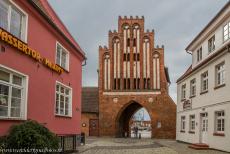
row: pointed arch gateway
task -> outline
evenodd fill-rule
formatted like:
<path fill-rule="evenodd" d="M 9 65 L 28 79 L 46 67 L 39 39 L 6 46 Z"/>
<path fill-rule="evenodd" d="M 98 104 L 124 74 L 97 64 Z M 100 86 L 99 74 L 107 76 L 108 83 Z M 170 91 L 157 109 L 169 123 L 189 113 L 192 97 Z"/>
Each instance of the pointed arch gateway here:
<path fill-rule="evenodd" d="M 116 137 L 131 137 L 131 121 L 135 113 L 141 109 L 142 108 L 146 109 L 149 115 L 150 119 L 153 119 L 152 118 L 151 114 L 152 115 L 150 110 L 149 110 L 143 105 L 137 102 L 138 101 L 131 100 L 131 101 L 121 108 L 118 114 L 117 113 L 116 122 Z M 152 137 L 152 132 L 151 135 L 150 137 Z M 152 130 L 152 129 L 153 128 L 149 129 Z"/>

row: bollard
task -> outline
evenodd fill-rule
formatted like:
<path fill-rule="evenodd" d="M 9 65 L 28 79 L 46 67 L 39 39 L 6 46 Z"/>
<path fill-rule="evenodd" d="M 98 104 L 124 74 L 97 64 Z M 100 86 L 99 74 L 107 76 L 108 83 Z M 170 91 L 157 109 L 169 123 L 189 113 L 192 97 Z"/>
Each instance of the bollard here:
<path fill-rule="evenodd" d="M 82 132 L 81 135 L 81 144 L 85 145 L 85 133 Z"/>
<path fill-rule="evenodd" d="M 141 133 L 139 133 L 139 139 L 141 139 Z"/>

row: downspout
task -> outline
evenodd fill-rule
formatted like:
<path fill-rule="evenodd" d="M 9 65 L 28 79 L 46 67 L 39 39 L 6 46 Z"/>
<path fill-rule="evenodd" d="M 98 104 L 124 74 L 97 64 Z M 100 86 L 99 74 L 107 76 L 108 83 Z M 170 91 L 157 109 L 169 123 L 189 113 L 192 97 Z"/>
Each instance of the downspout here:
<path fill-rule="evenodd" d="M 82 65 L 83 66 L 85 66 L 87 63 L 87 59 L 86 57 Z"/>

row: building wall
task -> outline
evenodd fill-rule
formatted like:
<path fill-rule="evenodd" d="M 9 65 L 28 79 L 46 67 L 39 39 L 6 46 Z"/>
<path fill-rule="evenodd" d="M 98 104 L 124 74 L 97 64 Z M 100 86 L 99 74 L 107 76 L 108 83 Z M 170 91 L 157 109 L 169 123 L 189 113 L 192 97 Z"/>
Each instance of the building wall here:
<path fill-rule="evenodd" d="M 206 33 L 208 34 L 203 34 L 200 38 L 200 42 L 195 45 L 194 44 L 194 49 L 191 50 L 193 59 L 192 63 L 192 67 L 194 68 L 217 51 L 226 44 L 229 43 L 229 39 L 228 41 L 224 41 L 223 37 L 224 33 L 223 29 L 224 25 L 226 25 L 230 20 L 229 14 L 230 10 L 230 6 L 226 11 L 226 14 L 221 16 L 223 17 L 219 19 L 219 22 L 221 23 L 212 24 L 214 25 L 213 27 L 208 29 Z M 209 54 L 208 47 L 208 41 L 214 34 L 215 36 L 215 50 L 210 53 Z M 197 52 L 196 52 L 201 46 L 202 48 L 202 60 L 198 62 L 197 61 Z"/>
<path fill-rule="evenodd" d="M 229 144 L 230 138 L 230 125 L 229 121 L 230 117 L 230 98 L 229 94 L 230 88 L 230 65 L 229 44 L 230 40 L 224 41 L 224 25 L 230 21 L 229 15 L 230 11 L 230 7 L 229 2 L 225 8 L 205 30 L 197 39 L 191 43 L 189 49 L 192 53 L 193 58 L 192 65 L 192 73 L 191 73 L 182 79 L 179 80 L 177 84 L 177 130 L 176 139 L 182 141 L 190 143 L 202 143 L 202 127 L 201 114 L 208 113 L 208 118 L 207 143 L 211 149 L 212 148 L 230 152 Z M 223 85 L 217 86 L 216 66 L 222 63 L 224 62 L 225 77 Z M 224 132 L 218 133 L 216 129 L 217 125 L 216 118 L 216 111 L 224 111 Z M 201 88 L 202 84 L 201 79 L 201 74 L 205 72 L 208 71 L 208 91 L 202 94 Z M 210 53 L 208 51 L 208 40 L 215 34 L 215 50 Z M 193 97 L 190 96 L 190 81 L 195 78 L 196 80 L 196 95 Z M 191 115 L 195 115 L 195 131 L 193 132 L 190 131 L 189 116 Z M 202 60 L 199 62 L 197 62 L 197 55 L 196 51 L 202 46 Z M 181 117 L 185 115 L 185 131 L 181 131 Z M 186 84 L 186 95 L 185 99 L 182 99 L 182 85 Z M 182 106 L 188 102 L 192 105 L 189 109 L 186 109 Z M 215 56 L 214 58 L 210 58 L 211 56 Z M 207 61 L 204 63 L 202 62 Z"/>
<path fill-rule="evenodd" d="M 99 118 L 97 113 L 82 113 L 81 118 L 81 132 L 85 133 L 86 136 L 89 136 L 89 123 L 90 119 L 98 119 Z M 85 127 L 83 127 L 83 124 L 85 124 Z"/>
<path fill-rule="evenodd" d="M 46 67 L 42 64 L 36 61 L 25 55 L 16 49 L 10 46 L 5 44 L 1 41 L 0 45 L 5 47 L 5 52 L 0 52 L 0 65 L 6 66 L 24 74 L 29 77 L 28 98 L 27 116 L 27 120 L 35 120 L 43 124 L 53 132 L 57 134 L 80 134 L 81 106 L 81 96 L 82 66 L 81 66 L 83 58 L 78 54 L 76 50 L 72 48 L 56 30 L 49 24 L 44 19 L 27 1 L 13 1 L 18 5 L 28 14 L 28 46 L 40 52 L 42 56 L 47 58 L 55 63 L 56 47 L 56 41 L 60 42 L 69 52 L 70 56 L 70 63 L 69 72 L 64 71 L 60 76 L 59 74 Z M 55 116 L 55 90 L 56 80 L 72 88 L 72 118 L 67 117 Z M 11 125 L 17 124 L 22 121 L 6 119 L 0 119 L 0 135 L 6 135 Z"/>
<path fill-rule="evenodd" d="M 129 106 L 131 102 L 136 102 L 141 106 L 146 108 L 151 118 L 152 128 L 152 137 L 157 138 L 175 138 L 175 132 L 176 106 L 175 104 L 168 94 L 168 83 L 166 77 L 164 63 L 164 48 L 155 47 L 154 42 L 154 31 L 144 30 L 144 17 L 140 18 L 136 17 L 135 18 L 119 17 L 118 24 L 118 31 L 109 31 L 109 47 L 99 47 L 99 118 L 100 136 L 116 136 L 116 132 L 119 130 L 118 125 L 120 116 L 125 109 Z M 117 51 L 114 47 L 113 42 L 114 38 L 119 40 L 121 44 L 120 53 L 116 55 L 120 60 L 120 66 L 118 61 L 114 60 L 114 56 Z M 140 34 L 136 46 L 134 46 L 135 36 L 133 30 L 135 25 L 139 25 Z M 159 62 L 159 67 L 157 70 L 154 66 L 153 58 L 156 53 L 158 54 Z M 130 33 L 128 32 L 127 36 L 130 35 L 130 46 L 127 45 L 128 39 L 124 29 L 125 25 L 129 25 Z M 149 46 L 148 53 L 144 54 L 145 47 L 143 47 L 146 38 L 149 38 Z M 138 77 L 140 80 L 140 88 L 135 88 L 134 82 Z M 134 58 L 136 51 L 139 53 L 139 64 L 136 63 Z M 149 78 L 149 84 L 148 88 L 144 87 L 144 78 Z M 125 88 L 125 79 L 130 79 L 130 88 Z M 130 58 L 127 63 L 123 55 L 128 53 L 130 54 Z M 106 64 L 104 60 L 107 54 L 109 57 L 109 65 L 105 66 Z M 118 88 L 118 83 L 115 84 L 114 79 L 120 79 L 120 88 Z M 136 65 L 140 65 L 139 71 L 134 68 Z M 161 123 L 161 128 L 157 128 L 157 123 Z M 110 83 L 110 87 L 104 85 Z M 121 69 L 119 74 L 118 67 Z M 138 44 L 140 48 L 138 52 Z M 135 114 L 134 113 L 126 113 L 128 114 Z"/>

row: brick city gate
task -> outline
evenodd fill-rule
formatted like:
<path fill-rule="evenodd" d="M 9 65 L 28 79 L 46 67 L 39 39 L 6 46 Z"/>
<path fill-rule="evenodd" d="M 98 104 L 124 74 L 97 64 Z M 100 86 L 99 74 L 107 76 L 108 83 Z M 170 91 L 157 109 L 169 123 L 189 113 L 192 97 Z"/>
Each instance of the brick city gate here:
<path fill-rule="evenodd" d="M 176 106 L 175 104 L 168 94 L 168 89 L 170 84 L 170 80 L 168 70 L 164 65 L 164 47 L 155 46 L 154 30 L 150 31 L 149 30 L 145 31 L 144 26 L 144 17 L 133 17 L 127 18 L 126 16 L 123 18 L 119 16 L 118 25 L 118 31 L 109 31 L 108 47 L 99 46 L 99 84 L 99 136 L 123 136 L 125 131 L 129 131 L 128 122 L 132 115 L 143 106 L 148 111 L 151 119 L 152 133 L 152 137 L 157 138 L 175 138 L 176 124 Z"/>

